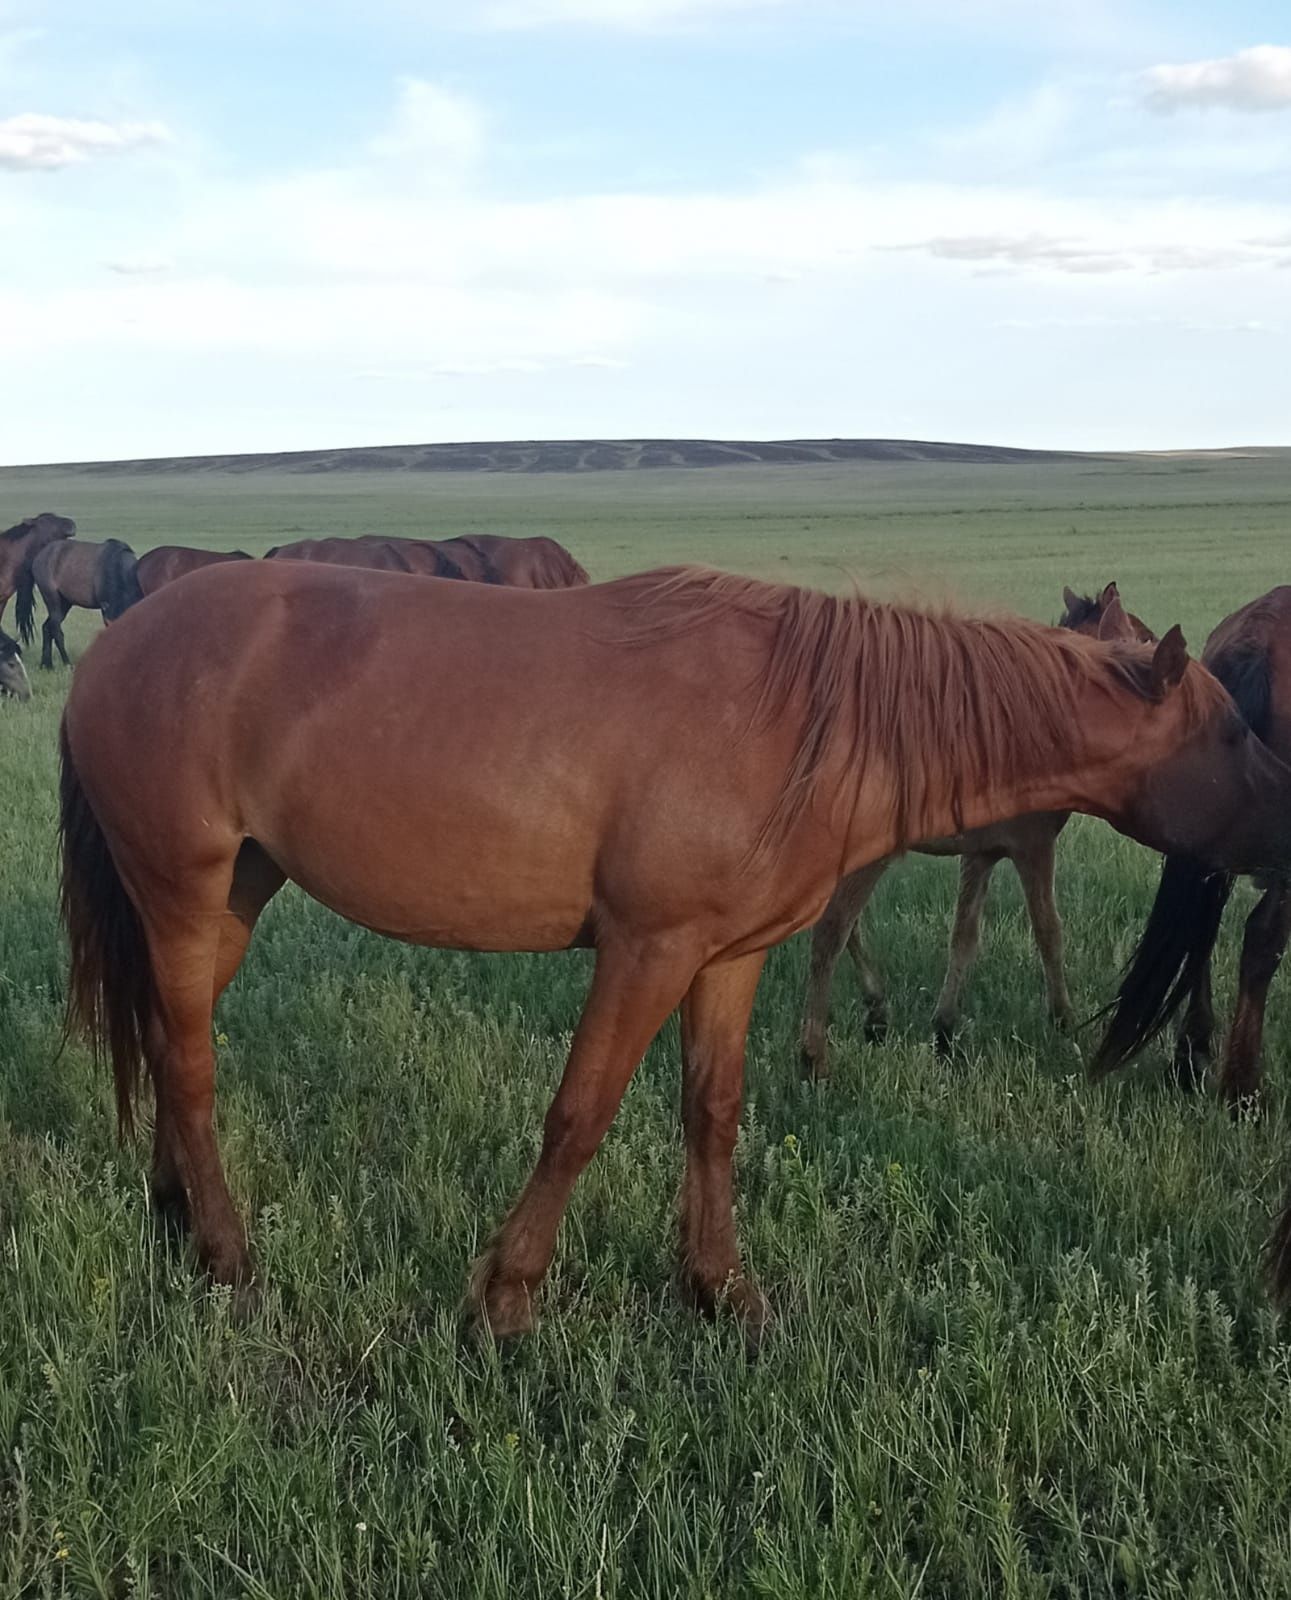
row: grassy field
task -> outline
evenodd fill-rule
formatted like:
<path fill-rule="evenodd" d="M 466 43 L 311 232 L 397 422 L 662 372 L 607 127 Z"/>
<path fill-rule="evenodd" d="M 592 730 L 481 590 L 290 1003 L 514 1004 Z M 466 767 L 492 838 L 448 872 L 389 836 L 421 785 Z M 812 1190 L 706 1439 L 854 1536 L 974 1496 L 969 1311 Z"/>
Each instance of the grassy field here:
<path fill-rule="evenodd" d="M 958 1061 L 938 1062 L 927 1041 L 954 887 L 953 864 L 920 859 L 888 874 L 871 911 L 871 940 L 890 982 L 893 1029 L 883 1046 L 864 1045 L 850 973 L 837 985 L 832 1082 L 808 1087 L 797 1076 L 796 1025 L 806 954 L 800 939 L 773 954 L 755 1012 L 738 1168 L 743 1245 L 778 1319 L 754 1365 L 731 1325 L 696 1322 L 670 1294 L 672 1194 L 680 1175 L 675 1024 L 653 1047 L 572 1205 L 535 1337 L 501 1355 L 463 1342 L 457 1314 L 466 1264 L 526 1177 L 587 979 L 585 956 L 480 958 L 382 943 L 288 891 L 274 902 L 218 1019 L 221 1133 L 231 1181 L 269 1285 L 261 1314 L 242 1327 L 149 1218 L 143 1150 L 116 1146 L 108 1087 L 78 1045 L 58 1057 L 63 958 L 54 905 L 55 728 L 68 677 L 33 669 L 33 702 L 0 705 L 0 1595 L 631 1597 L 1280 1596 L 1291 1592 L 1291 1348 L 1258 1285 L 1254 1256 L 1291 1155 L 1284 1081 L 1291 1012 L 1275 989 L 1268 1032 L 1271 1115 L 1245 1125 L 1167 1088 L 1157 1054 L 1119 1083 L 1087 1087 L 1076 1046 L 1050 1033 L 1017 882 L 1000 870 Z M 148 476 L 0 472 L 0 527 L 44 507 L 76 515 L 84 536 L 263 548 L 304 533 L 538 531 L 560 536 L 596 576 L 694 558 L 774 577 L 935 595 L 1055 617 L 1064 582 L 1084 591 L 1116 577 L 1127 601 L 1159 629 L 1178 619 L 1196 646 L 1219 615 L 1288 575 L 1289 458 L 991 466 L 865 465 L 548 475 L 365 473 Z M 1107 998 L 1151 900 L 1156 858 L 1083 819 L 1064 835 L 1059 870 L 1074 999 L 1086 1014 Z M 1243 889 L 1223 941 L 1218 992 L 1228 1003 Z"/>

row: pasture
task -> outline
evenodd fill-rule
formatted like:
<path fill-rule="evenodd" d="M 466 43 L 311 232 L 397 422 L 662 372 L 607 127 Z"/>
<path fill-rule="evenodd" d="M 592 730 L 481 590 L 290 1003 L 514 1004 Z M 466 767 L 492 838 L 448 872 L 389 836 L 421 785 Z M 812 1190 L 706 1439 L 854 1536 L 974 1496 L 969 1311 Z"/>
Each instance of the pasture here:
<path fill-rule="evenodd" d="M 1258 1285 L 1256 1254 L 1291 1161 L 1286 1091 L 1291 1005 L 1275 988 L 1266 1043 L 1270 1114 L 1246 1124 L 1168 1088 L 1158 1050 L 1118 1082 L 1089 1087 L 1074 1043 L 1051 1032 L 1017 880 L 996 874 L 981 960 L 965 992 L 963 1051 L 943 1063 L 928 1042 L 955 885 L 954 863 L 917 857 L 886 876 L 870 909 L 868 939 L 888 981 L 892 1027 L 883 1045 L 865 1044 L 851 972 L 839 970 L 830 1082 L 800 1081 L 796 1032 L 807 958 L 802 938 L 773 953 L 755 1010 L 738 1165 L 741 1242 L 778 1319 L 753 1365 L 730 1322 L 700 1323 L 670 1294 L 672 1200 L 680 1172 L 675 1021 L 654 1045 L 573 1201 L 534 1338 L 501 1353 L 464 1343 L 457 1315 L 466 1265 L 526 1177 L 586 982 L 586 956 L 478 957 L 383 943 L 286 890 L 271 906 L 219 1015 L 220 1127 L 230 1180 L 269 1284 L 261 1313 L 241 1327 L 148 1214 L 145 1148 L 117 1148 L 109 1082 L 77 1044 L 58 1057 L 63 962 L 54 901 L 55 735 L 67 674 L 36 671 L 30 705 L 0 704 L 0 1595 L 639 1597 L 1278 1595 L 1291 1591 L 1291 1344 Z M 1291 454 L 1191 457 L 997 465 L 863 464 L 528 474 L 398 471 L 0 472 L 1 524 L 45 507 L 75 516 L 84 538 L 263 549 L 315 533 L 549 533 L 598 577 L 696 559 L 771 578 L 1008 607 L 1053 620 L 1064 582 L 1083 592 L 1116 578 L 1126 602 L 1159 631 L 1179 620 L 1195 650 L 1218 618 L 1288 574 Z M 1109 999 L 1154 891 L 1158 858 L 1081 818 L 1061 838 L 1058 885 L 1073 998 L 1082 1016 Z M 1230 997 L 1244 885 L 1220 942 L 1219 998 Z M 66 628 L 74 657 L 99 625 L 76 612 Z"/>

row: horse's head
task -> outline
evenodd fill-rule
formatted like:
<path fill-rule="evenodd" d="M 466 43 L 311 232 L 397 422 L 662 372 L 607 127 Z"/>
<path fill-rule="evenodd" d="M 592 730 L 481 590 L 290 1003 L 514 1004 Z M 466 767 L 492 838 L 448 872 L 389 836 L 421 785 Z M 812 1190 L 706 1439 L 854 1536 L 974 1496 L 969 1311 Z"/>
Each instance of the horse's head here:
<path fill-rule="evenodd" d="M 1058 625 L 1085 636 L 1110 641 L 1118 640 L 1156 643 L 1156 636 L 1142 620 L 1123 608 L 1117 585 L 1113 580 L 1096 597 L 1078 595 L 1069 587 L 1063 587 L 1064 610 Z"/>
<path fill-rule="evenodd" d="M 28 520 L 29 529 L 44 540 L 59 540 L 73 538 L 77 531 L 77 525 L 74 519 L 49 512 L 43 512 Z"/>
<path fill-rule="evenodd" d="M 1189 658 L 1182 633 L 1176 625 L 1153 647 L 1114 645 L 1110 651 L 1111 695 L 1121 714 L 1108 714 L 1106 705 L 1089 721 L 1093 767 L 1111 802 L 1097 807 L 1123 832 L 1164 853 L 1190 856 L 1212 867 L 1235 873 L 1291 869 L 1291 772 L 1250 729 L 1223 686 L 1204 667 Z"/>
<path fill-rule="evenodd" d="M 0 695 L 13 697 L 23 703 L 30 699 L 31 689 L 23 663 L 20 649 L 16 641 L 0 632 Z"/>

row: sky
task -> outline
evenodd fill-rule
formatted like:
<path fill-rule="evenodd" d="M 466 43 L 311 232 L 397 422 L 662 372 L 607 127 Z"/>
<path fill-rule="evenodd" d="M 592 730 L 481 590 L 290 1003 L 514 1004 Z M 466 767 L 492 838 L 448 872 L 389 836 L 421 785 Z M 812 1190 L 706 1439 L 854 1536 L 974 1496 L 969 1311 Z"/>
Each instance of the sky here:
<path fill-rule="evenodd" d="M 590 437 L 903 437 L 1104 450 L 1291 443 L 1291 12 L 1267 0 L 471 0 L 0 0 L 0 463 L 37 462 L 460 440 Z"/>

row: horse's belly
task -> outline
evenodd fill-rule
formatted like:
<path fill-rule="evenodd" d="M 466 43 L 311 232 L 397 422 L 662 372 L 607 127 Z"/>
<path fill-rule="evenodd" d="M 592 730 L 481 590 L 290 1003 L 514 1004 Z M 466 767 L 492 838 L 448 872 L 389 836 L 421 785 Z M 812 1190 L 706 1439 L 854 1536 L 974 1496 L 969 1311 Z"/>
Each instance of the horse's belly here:
<path fill-rule="evenodd" d="M 355 840 L 352 836 L 344 849 L 322 855 L 301 852 L 297 841 L 258 840 L 287 875 L 310 895 L 346 919 L 390 937 L 425 946 L 486 951 L 555 950 L 585 942 L 593 892 L 590 866 L 566 859 L 557 861 L 539 847 L 521 852 L 488 849 L 486 840 L 431 852 L 410 848 L 410 840 Z"/>

